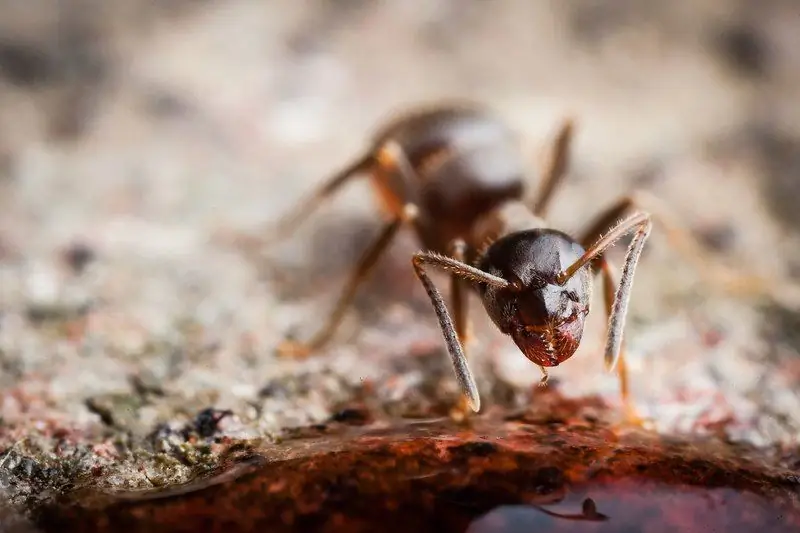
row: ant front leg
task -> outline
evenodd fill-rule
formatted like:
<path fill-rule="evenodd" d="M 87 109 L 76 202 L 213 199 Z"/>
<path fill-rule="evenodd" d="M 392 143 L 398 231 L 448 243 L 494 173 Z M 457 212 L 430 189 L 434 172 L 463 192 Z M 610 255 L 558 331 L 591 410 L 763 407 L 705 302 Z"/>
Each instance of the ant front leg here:
<path fill-rule="evenodd" d="M 584 254 L 557 277 L 558 284 L 563 284 L 580 269 L 599 257 L 618 240 L 628 234 L 635 231 L 635 235 L 630 244 L 626 255 L 620 282 L 615 295 L 609 321 L 608 339 L 605 354 L 605 363 L 608 370 L 612 370 L 617 362 L 620 351 L 625 320 L 636 267 L 644 245 L 652 229 L 651 217 L 649 213 L 637 212 L 615 226 L 588 248 Z"/>
<path fill-rule="evenodd" d="M 620 385 L 620 393 L 627 420 L 636 424 L 640 424 L 644 421 L 639 415 L 631 398 L 629 382 L 629 373 L 625 354 L 624 337 L 620 342 L 620 346 L 617 358 L 616 369 Z M 617 273 L 616 269 L 612 263 L 606 257 L 601 256 L 595 264 L 595 269 L 599 268 L 602 276 L 603 296 L 607 319 L 609 322 L 609 330 L 613 330 L 615 326 L 611 323 L 615 302 L 615 291 L 618 286 Z"/>
<path fill-rule="evenodd" d="M 454 276 L 473 282 L 484 283 L 505 289 L 510 285 L 505 279 L 492 275 L 458 260 L 440 255 L 432 252 L 418 252 L 413 256 L 412 263 L 416 274 L 423 285 L 431 301 L 442 331 L 460 388 L 469 408 L 476 412 L 480 411 L 480 401 L 478 389 L 471 372 L 456 328 L 439 291 L 429 277 L 426 271 L 426 266 L 433 266 L 449 272 Z"/>
<path fill-rule="evenodd" d="M 387 249 L 404 223 L 414 222 L 418 210 L 414 204 L 407 204 L 402 215 L 387 223 L 377 238 L 364 253 L 354 269 L 341 295 L 324 325 L 312 339 L 306 343 L 300 343 L 293 341 L 284 341 L 278 348 L 278 355 L 299 358 L 306 357 L 325 346 L 332 338 L 343 319 L 355 296 L 358 287 L 364 282 Z"/>
<path fill-rule="evenodd" d="M 627 368 L 623 352 L 623 331 L 636 268 L 644 245 L 652 229 L 650 213 L 638 212 L 612 227 L 606 234 L 606 228 L 600 227 L 594 228 L 583 240 L 586 251 L 578 260 L 560 274 L 557 279 L 558 283 L 564 283 L 579 270 L 594 260 L 600 260 L 599 266 L 603 274 L 604 296 L 608 318 L 607 340 L 605 350 L 605 365 L 608 372 L 616 368 L 619 376 L 621 394 L 629 419 L 639 420 L 632 408 L 629 392 Z M 635 232 L 627 251 L 619 283 L 615 283 L 613 271 L 609 262 L 604 256 L 605 252 L 619 239 L 631 232 Z"/>

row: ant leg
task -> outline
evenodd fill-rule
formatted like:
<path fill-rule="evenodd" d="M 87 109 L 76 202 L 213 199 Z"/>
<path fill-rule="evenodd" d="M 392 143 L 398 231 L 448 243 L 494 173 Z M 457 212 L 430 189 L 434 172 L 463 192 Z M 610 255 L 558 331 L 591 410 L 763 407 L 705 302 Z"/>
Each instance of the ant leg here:
<path fill-rule="evenodd" d="M 615 292 L 615 287 L 619 291 L 623 290 L 617 279 L 617 270 L 605 254 L 600 254 L 592 265 L 594 273 L 600 272 L 602 276 L 603 297 L 608 321 L 608 334 L 610 343 L 610 337 L 615 330 L 619 330 L 619 347 L 616 358 L 616 368 L 620 385 L 620 394 L 628 421 L 641 425 L 644 421 L 638 414 L 630 394 L 628 366 L 625 355 L 624 339 L 622 335 L 623 324 L 617 324 L 618 317 L 615 316 L 615 306 L 619 297 Z M 580 240 L 584 247 L 588 248 L 603 235 L 614 222 L 617 216 L 604 216 L 605 225 L 596 223 Z M 608 349 L 606 355 L 606 363 L 608 366 Z M 619 216 L 621 212 L 611 214 Z M 634 243 L 630 243 L 632 248 Z"/>
<path fill-rule="evenodd" d="M 628 367 L 625 356 L 624 338 L 621 341 L 616 368 L 620 385 L 620 393 L 622 401 L 628 420 L 635 423 L 641 423 L 642 419 L 638 414 L 630 394 Z M 602 276 L 603 288 L 603 294 L 607 317 L 610 323 L 613 312 L 615 300 L 615 287 L 617 287 L 616 270 L 612 263 L 606 258 L 601 256 L 598 263 Z"/>
<path fill-rule="evenodd" d="M 468 314 L 468 303 L 464 281 L 457 274 L 451 273 L 451 303 L 453 310 L 455 327 L 460 343 L 465 347 L 467 338 L 469 325 Z M 461 239 L 457 239 L 452 242 L 450 246 L 450 252 L 452 257 L 461 263 L 465 263 L 466 247 L 465 242 Z"/>
<path fill-rule="evenodd" d="M 450 277 L 451 285 L 451 305 L 453 310 L 454 320 L 454 326 L 458 340 L 464 353 L 465 360 L 468 360 L 468 331 L 469 327 L 468 308 L 468 302 L 464 280 L 460 278 L 457 274 L 452 273 Z M 466 248 L 466 243 L 461 239 L 455 239 L 450 246 L 450 254 L 456 261 L 465 262 Z M 465 396 L 463 394 L 458 404 L 450 414 L 454 419 L 463 420 L 468 414 L 470 407 Z"/>
<path fill-rule="evenodd" d="M 567 172 L 569 159 L 569 152 L 573 135 L 574 123 L 572 119 L 566 119 L 562 125 L 552 145 L 550 155 L 545 172 L 532 209 L 533 213 L 540 218 L 545 218 L 547 209 L 555 191 L 562 182 Z"/>
<path fill-rule="evenodd" d="M 414 178 L 414 170 L 400 145 L 394 142 L 390 142 L 376 152 L 366 156 L 332 179 L 322 190 L 322 196 L 318 193 L 317 198 L 323 199 L 325 195 L 329 194 L 349 177 L 375 163 L 385 171 L 396 170 L 402 178 L 403 198 L 412 198 L 392 221 L 385 225 L 378 237 L 364 253 L 353 271 L 347 284 L 323 328 L 306 344 L 287 341 L 278 346 L 278 355 L 304 357 L 326 345 L 335 333 L 352 301 L 359 286 L 365 280 L 395 237 L 403 223 L 418 223 L 421 215 L 413 200 L 414 197 L 408 194 L 410 181 Z"/>
<path fill-rule="evenodd" d="M 504 279 L 490 274 L 457 260 L 431 252 L 417 252 L 411 260 L 416 274 L 425 288 L 437 315 L 460 388 L 467 401 L 469 407 L 476 412 L 480 410 L 480 401 L 478 389 L 470 370 L 459 339 L 458 334 L 442 297 L 439 291 L 430 279 L 426 271 L 426 265 L 434 266 L 449 272 L 454 275 L 472 282 L 484 283 L 502 288 L 508 287 L 509 283 Z"/>
<path fill-rule="evenodd" d="M 598 216 L 585 232 L 588 238 L 583 240 L 584 247 L 592 243 L 587 241 L 598 236 L 631 209 L 644 210 L 650 213 L 655 221 L 663 228 L 670 243 L 687 261 L 693 263 L 700 274 L 710 286 L 718 287 L 724 292 L 773 296 L 772 285 L 758 276 L 748 275 L 722 265 L 712 257 L 711 252 L 700 243 L 679 221 L 667 206 L 656 197 L 643 191 L 637 191 L 621 198 Z"/>
<path fill-rule="evenodd" d="M 302 200 L 289 212 L 283 215 L 274 226 L 268 239 L 273 242 L 283 239 L 298 227 L 328 198 L 353 177 L 368 170 L 374 163 L 374 155 L 370 153 L 351 163 L 346 167 L 330 177 L 308 196 Z"/>
<path fill-rule="evenodd" d="M 619 239 L 628 234 L 635 231 L 634 236 L 628 248 L 625 259 L 621 276 L 610 314 L 608 333 L 605 355 L 605 362 L 607 370 L 612 370 L 615 366 L 619 357 L 626 314 L 636 267 L 644 245 L 652 229 L 651 217 L 649 213 L 643 212 L 637 212 L 612 228 L 592 245 L 587 250 L 583 255 L 565 270 L 560 273 L 556 279 L 557 283 L 562 285 L 578 271 L 599 257 Z"/>
<path fill-rule="evenodd" d="M 407 222 L 413 222 L 416 216 L 417 208 L 412 203 L 405 207 L 403 214 L 386 224 L 380 234 L 363 254 L 352 273 L 332 312 L 324 325 L 312 339 L 306 343 L 300 343 L 293 341 L 284 341 L 278 348 L 278 354 L 282 356 L 292 356 L 298 358 L 306 357 L 312 352 L 320 349 L 331 340 L 353 300 L 358 288 L 366 279 L 392 241 L 403 224 Z"/>

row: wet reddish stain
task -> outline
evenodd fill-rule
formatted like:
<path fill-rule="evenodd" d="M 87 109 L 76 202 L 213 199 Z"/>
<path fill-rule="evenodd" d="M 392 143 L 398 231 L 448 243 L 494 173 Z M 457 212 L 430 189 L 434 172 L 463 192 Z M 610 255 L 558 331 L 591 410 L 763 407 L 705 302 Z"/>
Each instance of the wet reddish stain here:
<path fill-rule="evenodd" d="M 269 446 L 231 462 L 218 475 L 166 490 L 137 493 L 77 494 L 41 511 L 38 521 L 47 531 L 140 532 L 253 532 L 435 532 L 659 532 L 756 531 L 763 533 L 800 531 L 800 480 L 789 471 L 761 462 L 750 451 L 717 442 L 689 442 L 661 437 L 639 430 L 617 428 L 588 416 L 509 416 L 498 411 L 474 419 L 468 427 L 444 419 L 379 426 L 379 422 L 356 427 L 335 423 L 317 429 L 318 435 Z"/>

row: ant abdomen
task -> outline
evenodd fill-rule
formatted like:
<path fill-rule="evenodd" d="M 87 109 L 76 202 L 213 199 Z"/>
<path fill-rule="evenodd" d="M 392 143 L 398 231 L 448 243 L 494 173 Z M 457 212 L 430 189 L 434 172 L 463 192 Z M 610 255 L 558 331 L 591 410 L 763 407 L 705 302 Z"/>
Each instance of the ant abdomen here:
<path fill-rule="evenodd" d="M 517 134 L 489 110 L 477 106 L 452 104 L 445 107 L 429 109 L 421 109 L 401 115 L 375 134 L 373 147 L 376 152 L 387 143 L 392 142 L 399 144 L 408 160 L 415 166 L 428 156 L 442 150 L 455 151 L 469 150 L 477 146 L 510 144 L 514 146 L 518 143 Z"/>
<path fill-rule="evenodd" d="M 449 242 L 456 238 L 469 235 L 478 219 L 511 200 L 519 199 L 523 196 L 525 188 L 525 172 L 524 163 L 508 145 L 491 145 L 477 147 L 467 151 L 445 153 L 438 161 L 433 161 L 421 169 L 420 175 L 422 180 L 419 197 L 420 207 L 427 215 L 428 227 L 423 228 L 421 238 L 430 249 L 446 250 Z"/>

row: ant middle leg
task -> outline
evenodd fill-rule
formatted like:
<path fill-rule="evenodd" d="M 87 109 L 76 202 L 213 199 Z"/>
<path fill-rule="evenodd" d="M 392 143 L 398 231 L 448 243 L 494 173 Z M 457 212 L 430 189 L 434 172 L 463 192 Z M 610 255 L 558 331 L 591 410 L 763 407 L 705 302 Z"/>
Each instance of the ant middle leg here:
<path fill-rule="evenodd" d="M 545 218 L 553 196 L 559 185 L 561 185 L 567 173 L 574 128 L 574 123 L 571 118 L 564 120 L 550 148 L 550 153 L 540 186 L 536 194 L 531 210 L 537 217 Z"/>
<path fill-rule="evenodd" d="M 451 306 L 453 311 L 454 326 L 458 340 L 464 354 L 464 358 L 468 361 L 469 312 L 468 296 L 464 280 L 457 273 L 450 273 Z M 468 416 L 470 409 L 469 401 L 466 396 L 462 394 L 458 404 L 451 412 L 451 417 L 457 420 L 463 420 Z M 461 239 L 456 239 L 450 245 L 450 254 L 452 258 L 462 263 L 466 261 L 466 243 Z"/>
<path fill-rule="evenodd" d="M 610 371 L 616 368 L 619 375 L 622 398 L 630 417 L 630 403 L 627 371 L 623 351 L 623 331 L 636 268 L 644 245 L 652 229 L 651 214 L 644 212 L 637 212 L 618 224 L 607 228 L 597 227 L 582 240 L 593 243 L 585 245 L 586 251 L 581 257 L 561 273 L 556 279 L 561 285 L 582 268 L 587 267 L 594 261 L 593 272 L 597 267 L 596 261 L 601 261 L 600 266 L 604 276 L 604 292 L 608 317 L 607 337 L 604 357 L 606 369 Z M 615 283 L 604 253 L 618 240 L 631 232 L 635 232 L 627 251 L 619 283 Z"/>
<path fill-rule="evenodd" d="M 626 358 L 624 338 L 622 338 L 619 353 L 617 357 L 616 369 L 619 381 L 621 399 L 628 421 L 639 423 L 643 422 L 642 418 L 640 417 L 631 397 L 629 371 Z M 615 299 L 615 289 L 618 285 L 617 274 L 616 267 L 606 258 L 602 256 L 596 264 L 599 269 L 602 276 L 603 297 L 605 306 L 607 320 L 611 321 Z"/>
<path fill-rule="evenodd" d="M 360 258 L 332 311 L 321 329 L 306 343 L 288 340 L 279 345 L 277 351 L 278 355 L 299 358 L 307 357 L 313 352 L 322 348 L 332 339 L 353 301 L 358 288 L 365 281 L 396 236 L 403 224 L 413 222 L 416 216 L 417 208 L 412 204 L 408 204 L 401 215 L 386 224 L 378 236 Z"/>
<path fill-rule="evenodd" d="M 454 325 L 459 340 L 466 353 L 466 344 L 469 333 L 468 300 L 466 292 L 466 286 L 464 281 L 457 273 L 451 273 L 450 279 L 451 285 L 451 304 L 454 316 Z M 466 243 L 461 239 L 456 239 L 449 246 L 451 258 L 464 264 L 466 260 Z"/>
<path fill-rule="evenodd" d="M 700 243 L 663 202 L 651 194 L 643 191 L 637 191 L 619 199 L 600 214 L 585 231 L 586 238 L 583 242 L 584 246 L 591 244 L 590 240 L 596 238 L 609 228 L 627 212 L 631 210 L 644 210 L 651 214 L 653 218 L 664 230 L 668 241 L 688 262 L 692 263 L 708 285 L 728 293 L 747 295 L 772 295 L 772 285 L 766 280 L 754 275 L 748 275 L 740 271 L 724 266 L 712 256 L 711 252 Z"/>

